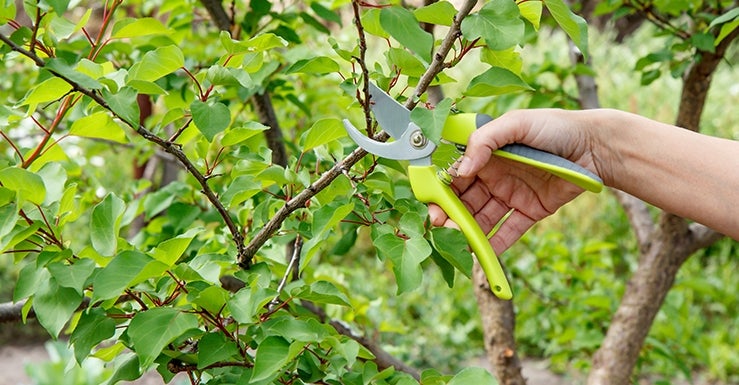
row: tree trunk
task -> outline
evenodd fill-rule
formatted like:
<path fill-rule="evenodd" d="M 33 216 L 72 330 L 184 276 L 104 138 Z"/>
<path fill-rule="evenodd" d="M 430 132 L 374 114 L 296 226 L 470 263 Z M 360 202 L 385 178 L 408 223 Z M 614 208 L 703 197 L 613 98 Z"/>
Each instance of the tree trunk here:
<path fill-rule="evenodd" d="M 496 376 L 501 385 L 525 385 L 526 381 L 521 372 L 521 364 L 515 348 L 515 314 L 512 301 L 499 299 L 493 294 L 484 272 L 475 260 L 473 271 L 473 282 L 474 290 L 480 312 L 484 335 L 484 344 L 490 362 L 494 368 Z"/>
<path fill-rule="evenodd" d="M 666 296 L 673 284 L 680 267 L 695 251 L 708 246 L 723 236 L 700 225 L 690 224 L 684 219 L 667 212 L 661 213 L 659 223 L 655 228 L 643 203 L 636 202 L 630 195 L 621 193 L 617 195 L 627 213 L 639 241 L 640 251 L 639 265 L 627 285 L 624 295 L 601 346 L 594 356 L 592 369 L 587 380 L 588 385 L 626 385 L 630 383 L 630 378 L 649 330 Z M 730 43 L 739 32 L 735 31 L 718 46 L 714 54 L 703 52 L 685 75 L 676 125 L 695 131 L 699 131 L 700 118 L 704 107 L 712 75 Z M 581 91 L 581 103 L 584 108 L 599 108 L 594 80 L 581 75 L 577 80 Z M 573 60 L 582 60 L 577 55 L 573 55 Z"/>

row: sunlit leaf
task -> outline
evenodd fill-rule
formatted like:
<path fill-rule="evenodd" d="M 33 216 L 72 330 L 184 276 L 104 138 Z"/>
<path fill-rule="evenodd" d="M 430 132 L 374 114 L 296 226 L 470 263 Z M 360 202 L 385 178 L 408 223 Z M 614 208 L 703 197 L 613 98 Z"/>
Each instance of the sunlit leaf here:
<path fill-rule="evenodd" d="M 7 189 L 15 191 L 20 202 L 28 201 L 38 205 L 40 205 L 44 202 L 46 194 L 46 189 L 42 178 L 37 174 L 22 168 L 14 167 L 8 167 L 0 170 L 0 183 Z"/>
<path fill-rule="evenodd" d="M 303 151 L 306 152 L 314 148 L 331 142 L 338 139 L 346 136 L 346 132 L 341 121 L 337 118 L 325 118 L 315 122 L 307 132 L 303 135 Z"/>
<path fill-rule="evenodd" d="M 527 20 L 533 25 L 535 29 L 539 29 L 541 17 L 542 16 L 543 4 L 541 4 L 545 1 L 525 1 L 517 3 L 521 16 Z"/>
<path fill-rule="evenodd" d="M 83 117 L 73 122 L 68 135 L 91 138 L 104 139 L 119 143 L 126 143 L 127 139 L 125 133 L 121 127 L 113 121 L 109 113 L 103 112 L 99 112 Z"/>
<path fill-rule="evenodd" d="M 117 241 L 122 215 L 125 209 L 125 205 L 123 201 L 114 194 L 110 193 L 98 204 L 93 208 L 92 219 L 90 225 L 90 236 L 93 247 L 102 255 L 110 256 L 114 254 L 117 248 Z"/>
<path fill-rule="evenodd" d="M 563 0 L 548 0 L 543 3 L 558 24 L 566 33 L 583 54 L 584 56 L 588 56 L 588 33 L 586 21 L 581 17 L 573 13 Z"/>
<path fill-rule="evenodd" d="M 184 57 L 181 49 L 175 45 L 170 45 L 155 49 L 144 54 L 143 58 L 130 69 L 127 80 L 133 80 L 154 81 L 164 76 L 174 72 L 184 66 Z"/>
<path fill-rule="evenodd" d="M 416 9 L 412 12 L 419 22 L 448 26 L 452 25 L 454 16 L 457 12 L 453 4 L 445 0 L 432 3 Z"/>
<path fill-rule="evenodd" d="M 300 60 L 289 67 L 286 71 L 286 73 L 301 73 L 324 74 L 339 72 L 339 65 L 331 58 L 323 56 L 319 56 L 313 58 Z"/>
<path fill-rule="evenodd" d="M 120 20 L 114 25 L 111 39 L 117 39 L 137 37 L 158 34 L 170 34 L 171 30 L 164 26 L 159 19 L 148 17 L 134 19 L 130 18 Z"/>

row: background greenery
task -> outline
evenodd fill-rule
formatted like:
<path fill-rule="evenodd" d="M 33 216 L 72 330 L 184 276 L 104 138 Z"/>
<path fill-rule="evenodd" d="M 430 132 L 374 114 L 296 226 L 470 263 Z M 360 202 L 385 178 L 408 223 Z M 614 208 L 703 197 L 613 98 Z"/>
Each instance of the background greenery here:
<path fill-rule="evenodd" d="M 586 371 L 591 356 L 601 340 L 630 272 L 635 268 L 636 247 L 627 222 L 614 199 L 609 194 L 583 196 L 535 228 L 503 256 L 511 272 L 518 321 L 516 334 L 523 356 L 549 358 L 555 371 Z M 363 326 L 379 340 L 387 350 L 413 366 L 435 368 L 455 373 L 483 353 L 479 320 L 469 280 L 459 273 L 453 290 L 446 285 L 437 267 L 427 267 L 421 289 L 396 295 L 395 277 L 387 263 L 376 259 L 368 230 L 361 230 L 355 246 L 345 254 L 321 255 L 322 261 L 311 273 L 312 278 L 333 281 L 351 293 L 352 308 L 327 305 L 328 315 Z M 670 379 L 698 372 L 727 383 L 739 382 L 739 282 L 736 278 L 739 249 L 737 242 L 724 240 L 690 259 L 684 266 L 651 331 L 637 371 L 643 375 L 655 375 Z M 664 76 L 644 88 L 634 70 L 637 59 L 665 44 L 644 28 L 620 45 L 613 44 L 608 32 L 591 34 L 590 49 L 603 106 L 633 111 L 668 123 L 674 119 L 680 82 Z M 535 101 L 537 106 L 548 105 L 573 107 L 571 96 L 576 94 L 574 82 L 562 68 L 570 66 L 564 33 L 545 29 L 524 51 L 527 81 L 554 96 L 546 102 Z M 144 149 L 113 147 L 104 143 L 68 140 L 70 147 L 79 146 L 87 159 L 80 161 L 77 177 L 97 187 L 82 192 L 89 203 L 107 191 L 120 191 L 131 195 L 145 186 L 130 187 L 131 168 L 115 166 L 130 163 Z M 276 100 L 282 102 L 277 113 L 291 140 L 296 143 L 310 126 L 303 120 L 308 107 L 313 119 L 336 116 L 337 106 L 347 107 L 352 101 L 349 95 L 337 100 L 333 91 L 339 77 L 310 78 L 311 93 L 302 93 L 287 81 L 277 84 Z M 739 105 L 739 69 L 726 62 L 718 71 L 704 117 L 704 132 L 739 140 L 739 113 L 733 106 Z M 528 107 L 532 100 L 529 94 L 469 99 L 460 102 L 461 109 L 483 111 L 496 115 L 510 109 Z M 8 301 L 24 261 L 18 263 L 8 256 L 0 259 L 0 301 Z M 287 55 L 330 54 L 328 46 L 308 40 Z M 65 233 L 85 238 L 90 226 L 84 215 L 65 229 Z M 463 84 L 474 74 L 475 59 L 452 70 L 451 74 Z M 31 85 L 33 79 L 13 73 L 14 79 L 0 79 L 5 90 L 11 85 Z M 140 244 L 155 244 L 160 229 L 154 220 Z M 444 89 L 449 96 L 461 91 L 452 84 Z M 351 40 L 351 36 L 334 36 L 341 44 Z M 193 190 L 194 186 L 183 184 L 179 188 Z M 300 86 L 301 78 L 288 79 Z M 737 58 L 736 46 L 729 58 Z M 340 233 L 329 240 L 338 241 Z"/>

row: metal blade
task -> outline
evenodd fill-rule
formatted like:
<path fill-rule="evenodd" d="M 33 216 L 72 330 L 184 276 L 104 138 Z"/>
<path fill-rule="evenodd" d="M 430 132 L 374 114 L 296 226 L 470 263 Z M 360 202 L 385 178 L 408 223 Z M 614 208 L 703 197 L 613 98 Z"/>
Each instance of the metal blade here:
<path fill-rule="evenodd" d="M 381 157 L 398 160 L 410 160 L 412 163 L 425 164 L 430 162 L 430 157 L 436 147 L 432 142 L 428 142 L 419 147 L 415 147 L 410 144 L 412 136 L 414 132 L 410 130 L 406 131 L 398 140 L 389 143 L 376 141 L 367 137 L 363 134 L 346 119 L 344 119 L 343 123 L 348 134 L 357 144 L 368 152 Z M 420 133 L 420 129 L 416 128 L 416 132 Z"/>
<path fill-rule="evenodd" d="M 382 129 L 387 132 L 396 140 L 400 138 L 406 130 L 411 122 L 410 115 L 410 111 L 370 81 L 369 87 L 371 98 L 370 103 L 376 119 Z"/>

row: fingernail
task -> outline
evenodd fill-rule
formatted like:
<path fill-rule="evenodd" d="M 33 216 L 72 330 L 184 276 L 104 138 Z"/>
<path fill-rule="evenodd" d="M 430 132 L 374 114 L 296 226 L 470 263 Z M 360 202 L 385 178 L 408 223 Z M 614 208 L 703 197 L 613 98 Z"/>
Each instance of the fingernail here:
<path fill-rule="evenodd" d="M 469 158 L 462 156 L 459 161 L 459 165 L 457 169 L 457 175 L 463 177 L 468 176 L 469 171 L 471 167 Z"/>

